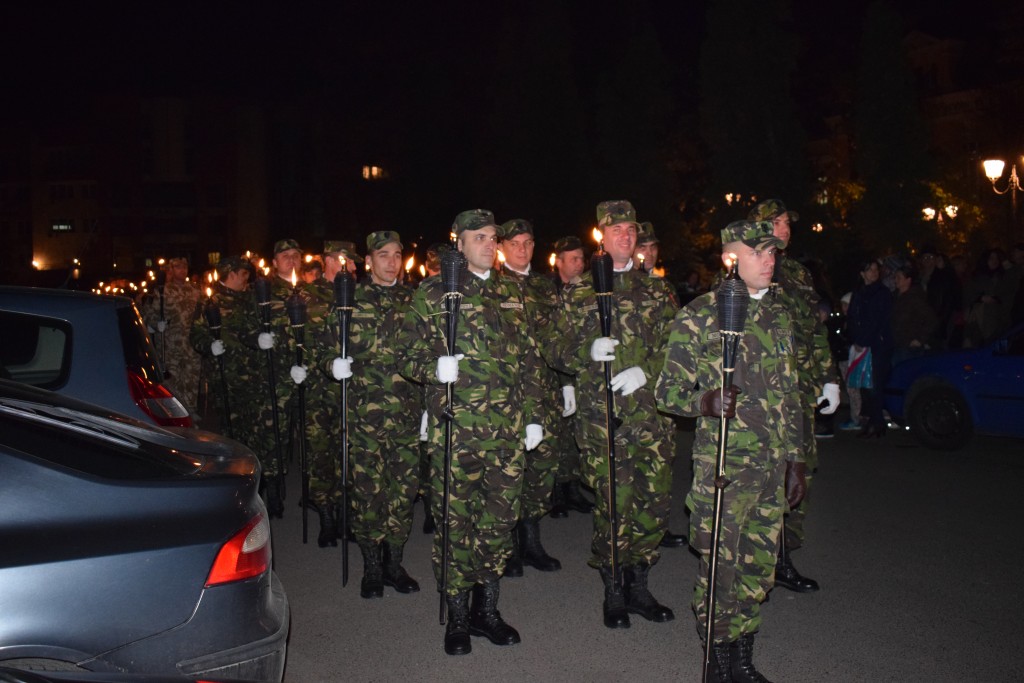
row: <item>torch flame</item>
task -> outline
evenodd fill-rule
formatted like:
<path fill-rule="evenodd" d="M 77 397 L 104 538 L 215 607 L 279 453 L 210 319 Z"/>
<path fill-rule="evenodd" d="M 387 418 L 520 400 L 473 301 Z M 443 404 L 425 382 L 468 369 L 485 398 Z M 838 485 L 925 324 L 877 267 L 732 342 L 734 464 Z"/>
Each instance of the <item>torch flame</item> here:
<path fill-rule="evenodd" d="M 208 288 L 207 286 L 206 291 L 207 298 L 211 298 L 212 296 L 212 290 L 209 286 Z"/>
<path fill-rule="evenodd" d="M 261 270 L 266 268 L 266 266 L 265 259 L 261 258 L 258 263 L 258 266 Z"/>
<path fill-rule="evenodd" d="M 419 272 L 421 276 L 425 278 L 426 276 L 426 272 L 425 265 L 421 264 L 419 267 Z"/>
<path fill-rule="evenodd" d="M 592 233 L 593 238 L 599 245 L 603 243 L 603 235 L 601 231 L 594 227 Z"/>
<path fill-rule="evenodd" d="M 298 286 L 297 285 L 298 280 L 296 270 L 293 268 L 292 274 L 290 279 L 293 287 L 293 288 Z"/>
<path fill-rule="evenodd" d="M 413 267 L 415 263 L 415 256 L 413 255 L 406 261 L 405 266 L 405 271 L 408 273 Z"/>
<path fill-rule="evenodd" d="M 347 270 L 346 265 L 346 260 L 344 254 L 339 254 L 338 258 L 340 264 L 341 270 Z"/>
<path fill-rule="evenodd" d="M 504 264 L 506 260 L 505 257 L 504 252 L 499 249 L 497 252 L 497 258 L 499 262 L 499 263 Z"/>
<path fill-rule="evenodd" d="M 264 276 L 269 276 L 270 271 L 270 267 L 266 266 L 260 266 L 262 270 Z M 263 262 L 261 259 L 261 263 Z"/>
<path fill-rule="evenodd" d="M 637 255 L 641 265 L 645 262 L 645 255 L 642 253 L 637 254 Z"/>
<path fill-rule="evenodd" d="M 548 261 L 550 266 L 553 268 L 555 266 L 556 260 L 556 255 L 553 251 L 549 257 Z"/>
<path fill-rule="evenodd" d="M 731 252 L 727 255 L 726 260 L 726 266 L 727 270 L 731 270 L 733 266 L 737 260 L 737 255 Z"/>
<path fill-rule="evenodd" d="M 454 244 L 456 241 L 457 236 L 455 232 L 451 230 L 449 237 L 450 237 L 450 241 Z"/>
<path fill-rule="evenodd" d="M 311 263 L 313 259 L 313 255 L 311 254 L 306 254 L 304 257 L 305 263 Z"/>
<path fill-rule="evenodd" d="M 219 276 L 218 272 L 215 268 L 212 272 L 212 278 L 215 283 L 219 280 Z"/>

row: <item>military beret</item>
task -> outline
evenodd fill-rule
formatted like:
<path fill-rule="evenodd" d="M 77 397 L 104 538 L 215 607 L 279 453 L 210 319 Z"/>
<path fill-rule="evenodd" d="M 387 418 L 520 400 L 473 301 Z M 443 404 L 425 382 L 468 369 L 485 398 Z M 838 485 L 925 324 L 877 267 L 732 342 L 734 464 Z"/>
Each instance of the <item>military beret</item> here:
<path fill-rule="evenodd" d="M 660 241 L 656 235 L 652 223 L 648 222 L 644 222 L 640 224 L 637 239 L 637 246 L 651 243 L 660 243 Z"/>
<path fill-rule="evenodd" d="M 467 230 L 474 231 L 490 226 L 500 232 L 500 227 L 495 221 L 493 213 L 490 211 L 482 209 L 475 209 L 461 212 L 457 216 L 452 226 L 452 230 L 457 235 Z"/>
<path fill-rule="evenodd" d="M 622 223 L 631 223 L 640 228 L 636 220 L 636 213 L 634 208 L 630 202 L 625 200 L 612 200 L 599 203 L 597 207 L 597 221 L 598 227 L 606 227 Z"/>
<path fill-rule="evenodd" d="M 522 234 L 529 234 L 532 238 L 534 235 L 533 227 L 530 222 L 524 219 L 513 219 L 504 223 L 500 227 L 501 240 L 507 240 Z"/>
<path fill-rule="evenodd" d="M 351 241 L 329 240 L 324 243 L 323 253 L 326 255 L 341 254 L 348 260 L 358 263 L 364 262 L 356 251 L 355 243 Z"/>
<path fill-rule="evenodd" d="M 282 252 L 294 249 L 302 251 L 297 241 L 293 239 L 283 239 L 276 242 L 273 249 L 274 256 Z"/>
<path fill-rule="evenodd" d="M 372 232 L 367 238 L 367 249 L 371 252 L 379 249 L 392 242 L 397 243 L 401 250 L 403 247 L 399 234 L 395 231 L 388 230 Z"/>
<path fill-rule="evenodd" d="M 785 213 L 788 213 L 790 220 L 796 222 L 799 218 L 799 214 L 794 211 L 788 211 L 782 201 L 777 199 L 769 199 L 761 202 L 754 206 L 748 214 L 748 220 L 753 221 L 771 221 Z"/>
<path fill-rule="evenodd" d="M 583 248 L 583 244 L 579 238 L 575 236 L 566 236 L 557 240 L 554 245 L 554 252 L 559 253 L 576 250 Z"/>
<path fill-rule="evenodd" d="M 726 226 L 721 232 L 721 238 L 723 245 L 738 241 L 750 247 L 757 249 L 769 246 L 782 246 L 782 241 L 774 236 L 772 223 L 767 221 L 734 221 Z"/>

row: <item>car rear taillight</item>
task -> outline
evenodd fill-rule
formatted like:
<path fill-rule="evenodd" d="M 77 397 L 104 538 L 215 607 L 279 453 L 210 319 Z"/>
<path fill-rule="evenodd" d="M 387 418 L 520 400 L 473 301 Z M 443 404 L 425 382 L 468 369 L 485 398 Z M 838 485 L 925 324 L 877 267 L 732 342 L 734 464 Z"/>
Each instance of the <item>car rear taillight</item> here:
<path fill-rule="evenodd" d="M 165 387 L 131 370 L 127 371 L 131 394 L 134 401 L 158 426 L 179 427 L 193 427 L 192 420 L 187 410 L 175 396 Z"/>
<path fill-rule="evenodd" d="M 261 575 L 271 566 L 270 526 L 264 515 L 259 514 L 221 547 L 207 578 L 206 587 L 237 581 Z"/>

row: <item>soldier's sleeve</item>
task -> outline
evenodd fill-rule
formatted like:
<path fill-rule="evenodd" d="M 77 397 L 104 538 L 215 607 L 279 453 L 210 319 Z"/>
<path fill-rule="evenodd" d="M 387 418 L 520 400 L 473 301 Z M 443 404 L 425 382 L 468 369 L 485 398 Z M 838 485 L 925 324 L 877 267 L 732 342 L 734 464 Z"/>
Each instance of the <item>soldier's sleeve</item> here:
<path fill-rule="evenodd" d="M 662 278 L 648 278 L 651 285 L 652 297 L 657 305 L 651 310 L 651 351 L 647 356 L 642 369 L 647 377 L 652 378 L 657 377 L 660 373 L 664 364 L 665 352 L 674 320 L 678 311 L 672 290 L 668 284 Z"/>
<path fill-rule="evenodd" d="M 409 380 L 425 384 L 437 384 L 436 372 L 437 358 L 446 353 L 442 340 L 435 337 L 432 318 L 441 314 L 439 297 L 431 295 L 440 287 L 439 280 L 430 284 L 425 280 L 417 290 L 410 305 L 407 310 L 401 327 L 395 341 L 395 346 L 399 351 L 398 362 L 400 373 Z"/>
<path fill-rule="evenodd" d="M 213 335 L 205 319 L 201 317 L 192 322 L 189 333 L 189 343 L 196 352 L 204 356 L 213 355 L 210 348 L 213 341 Z"/>
<path fill-rule="evenodd" d="M 705 329 L 708 321 L 695 317 L 696 310 L 685 307 L 676 314 L 671 324 L 663 358 L 663 366 L 657 380 L 655 396 L 659 409 L 670 414 L 691 417 L 700 416 L 700 396 L 709 388 L 699 386 L 699 363 Z"/>
<path fill-rule="evenodd" d="M 522 410 L 524 424 L 535 423 L 541 425 L 544 421 L 541 409 L 543 402 L 551 398 L 544 395 L 544 384 L 541 380 L 541 373 L 546 371 L 546 365 L 540 351 L 540 344 L 544 342 L 530 333 L 530 325 L 521 326 L 522 332 L 522 352 L 520 361 L 522 365 L 521 377 L 523 401 Z M 509 295 L 514 294 L 518 289 L 509 286 Z M 524 314 L 528 313 L 524 304 Z"/>

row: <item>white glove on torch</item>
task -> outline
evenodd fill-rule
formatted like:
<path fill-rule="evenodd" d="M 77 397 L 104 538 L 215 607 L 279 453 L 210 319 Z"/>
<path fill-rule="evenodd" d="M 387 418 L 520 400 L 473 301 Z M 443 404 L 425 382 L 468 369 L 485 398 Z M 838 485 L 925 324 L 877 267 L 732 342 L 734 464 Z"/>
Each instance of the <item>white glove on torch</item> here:
<path fill-rule="evenodd" d="M 562 387 L 563 405 L 562 417 L 568 417 L 576 413 L 577 407 L 574 385 L 567 385 Z"/>
<path fill-rule="evenodd" d="M 541 425 L 537 424 L 526 424 L 525 450 L 530 451 L 534 449 L 539 445 L 543 438 L 543 429 Z"/>
<path fill-rule="evenodd" d="M 307 376 L 307 372 L 306 367 L 295 365 L 290 368 L 290 375 L 293 381 L 297 386 L 303 383 Z"/>
<path fill-rule="evenodd" d="M 453 356 L 442 356 L 438 358 L 436 373 L 437 379 L 442 383 L 446 384 L 456 382 L 458 378 L 458 362 L 464 358 L 464 354 L 457 354 Z"/>
<path fill-rule="evenodd" d="M 647 378 L 642 369 L 638 366 L 633 366 L 618 373 L 612 378 L 610 387 L 614 391 L 620 391 L 622 396 L 627 396 L 643 386 L 647 383 Z"/>
<path fill-rule="evenodd" d="M 261 350 L 268 350 L 272 349 L 275 343 L 275 337 L 274 333 L 267 332 L 259 333 L 258 340 L 258 345 Z"/>
<path fill-rule="evenodd" d="M 600 337 L 595 339 L 591 346 L 590 353 L 592 360 L 599 362 L 605 362 L 614 360 L 615 346 L 619 345 L 619 341 L 608 337 Z"/>
<path fill-rule="evenodd" d="M 820 407 L 823 403 L 828 402 L 825 406 L 820 408 L 820 412 L 824 415 L 829 415 L 835 412 L 840 404 L 840 390 L 838 384 L 829 382 L 825 384 L 821 395 L 817 397 L 817 403 Z"/>
<path fill-rule="evenodd" d="M 351 368 L 353 360 L 351 357 L 344 358 L 340 357 L 336 357 L 332 362 L 332 367 L 331 369 L 334 379 L 339 380 L 347 379 L 352 377 L 353 373 Z"/>
<path fill-rule="evenodd" d="M 161 320 L 157 322 L 157 330 L 161 333 L 165 332 L 165 331 L 167 327 L 167 321 L 163 320 Z"/>
<path fill-rule="evenodd" d="M 422 414 L 421 419 L 419 434 L 419 440 L 422 442 L 426 442 L 428 439 L 428 413 L 425 409 Z"/>
<path fill-rule="evenodd" d="M 217 357 L 225 353 L 225 348 L 224 344 L 222 340 L 214 340 L 211 344 L 211 352 L 214 357 Z"/>

